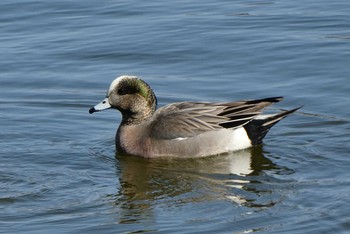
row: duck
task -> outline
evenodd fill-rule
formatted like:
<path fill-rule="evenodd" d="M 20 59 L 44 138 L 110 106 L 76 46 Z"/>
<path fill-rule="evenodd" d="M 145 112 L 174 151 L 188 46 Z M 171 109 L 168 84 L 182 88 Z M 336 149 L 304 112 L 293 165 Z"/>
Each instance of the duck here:
<path fill-rule="evenodd" d="M 300 107 L 271 114 L 262 114 L 263 110 L 267 107 L 282 100 L 284 97 L 273 97 L 258 99 L 228 102 L 207 102 L 187 101 L 168 104 L 157 109 L 157 98 L 151 87 L 143 80 L 137 76 L 123 75 L 113 80 L 108 89 L 105 97 L 100 103 L 89 109 L 89 114 L 109 109 L 115 109 L 121 112 L 122 118 L 115 136 L 115 142 L 117 153 L 122 154 L 138 156 L 146 158 L 158 158 L 162 157 L 173 158 L 196 158 L 222 154 L 246 149 L 262 144 L 264 138 L 273 125 L 299 109 Z"/>

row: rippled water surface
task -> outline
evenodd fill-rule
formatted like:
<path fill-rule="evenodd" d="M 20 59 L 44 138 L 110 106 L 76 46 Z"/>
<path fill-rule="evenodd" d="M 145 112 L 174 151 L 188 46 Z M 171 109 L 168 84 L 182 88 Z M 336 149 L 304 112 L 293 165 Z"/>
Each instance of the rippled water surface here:
<path fill-rule="evenodd" d="M 277 233 L 346 233 L 350 231 L 350 136 L 350 77 L 350 2 L 346 0 L 333 1 L 315 0 L 302 1 L 193 1 L 64 1 L 2 0 L 0 4 L 0 166 L 0 233 L 144 233 L 247 233 L 254 232 Z M 277 124 L 267 136 L 263 146 L 243 151 L 200 159 L 174 160 L 146 160 L 141 158 L 118 155 L 114 147 L 114 135 L 120 120 L 120 114 L 112 110 L 92 115 L 87 110 L 102 99 L 109 84 L 115 77 L 123 74 L 138 75 L 148 82 L 156 92 L 160 106 L 182 100 L 227 101 L 285 95 L 285 100 L 269 110 L 276 111 L 304 105 L 301 111 Z"/>

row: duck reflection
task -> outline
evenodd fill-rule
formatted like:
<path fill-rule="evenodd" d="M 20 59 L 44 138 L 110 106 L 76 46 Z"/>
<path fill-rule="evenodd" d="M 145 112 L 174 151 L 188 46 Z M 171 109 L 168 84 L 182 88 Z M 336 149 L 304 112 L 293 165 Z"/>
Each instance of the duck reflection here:
<path fill-rule="evenodd" d="M 120 181 L 119 193 L 116 200 L 116 204 L 122 208 L 124 213 L 122 222 L 134 222 L 137 217 L 135 214 L 141 215 L 143 220 L 147 216 L 152 218 L 152 209 L 158 204 L 166 201 L 167 203 L 180 204 L 217 199 L 223 199 L 230 200 L 236 204 L 251 207 L 273 206 L 274 202 L 264 198 L 261 205 L 258 198 L 263 194 L 271 194 L 268 186 L 260 186 L 267 181 L 271 181 L 272 178 L 265 173 L 269 170 L 288 170 L 277 166 L 269 159 L 263 155 L 268 153 L 263 151 L 262 146 L 243 151 L 235 152 L 229 154 L 197 159 L 146 159 L 134 156 L 116 155 L 118 166 L 118 177 Z"/>

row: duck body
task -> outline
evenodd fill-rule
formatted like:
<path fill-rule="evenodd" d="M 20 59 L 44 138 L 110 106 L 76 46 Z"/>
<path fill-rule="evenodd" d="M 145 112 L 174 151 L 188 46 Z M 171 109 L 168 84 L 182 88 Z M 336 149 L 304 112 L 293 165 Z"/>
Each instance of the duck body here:
<path fill-rule="evenodd" d="M 122 121 L 117 131 L 115 140 L 117 151 L 121 153 L 140 156 L 148 158 L 163 157 L 189 158 L 210 156 L 244 149 L 261 144 L 264 137 L 270 128 L 279 121 L 299 108 L 270 115 L 263 115 L 261 110 L 270 105 L 280 101 L 283 97 L 275 97 L 255 100 L 221 103 L 199 102 L 182 102 L 169 104 L 156 110 L 157 102 L 156 97 L 149 85 L 142 80 L 134 76 L 121 76 L 114 80 L 107 92 L 106 98 L 100 103 L 90 109 L 90 113 L 112 108 L 118 109 L 122 114 Z"/>
<path fill-rule="evenodd" d="M 148 129 L 154 128 L 153 118 L 137 125 L 120 125 L 116 135 L 116 145 L 118 152 L 123 152 L 127 154 L 137 155 L 149 158 L 156 157 L 204 157 L 204 156 L 221 154 L 226 152 L 238 150 L 250 147 L 251 143 L 244 129 L 240 128 L 233 130 L 224 128 L 219 130 L 202 132 L 193 136 L 180 136 L 171 138 L 149 134 Z"/>

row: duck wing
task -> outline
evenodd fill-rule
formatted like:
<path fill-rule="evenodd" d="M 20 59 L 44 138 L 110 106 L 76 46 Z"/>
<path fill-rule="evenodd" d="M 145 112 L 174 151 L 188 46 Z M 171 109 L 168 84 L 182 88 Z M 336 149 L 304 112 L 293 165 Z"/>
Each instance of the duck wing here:
<path fill-rule="evenodd" d="M 266 107 L 283 99 L 280 97 L 274 97 L 270 98 L 256 100 L 221 103 L 195 102 L 182 102 L 170 104 L 160 108 L 156 111 L 150 122 L 150 136 L 154 138 L 163 139 L 171 139 L 192 137 L 205 132 L 223 129 L 235 129 L 243 126 L 253 120 L 256 116 L 260 115 L 262 110 Z"/>

